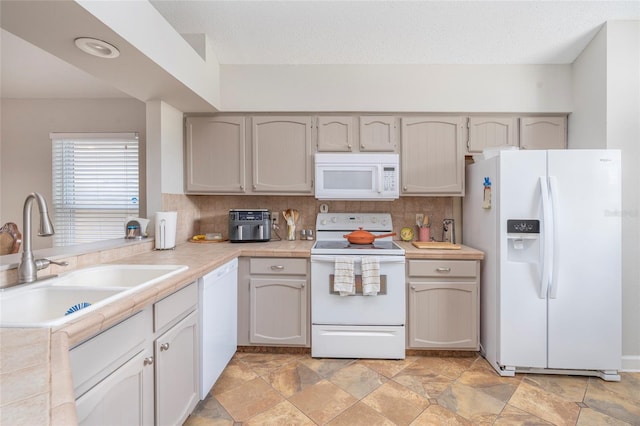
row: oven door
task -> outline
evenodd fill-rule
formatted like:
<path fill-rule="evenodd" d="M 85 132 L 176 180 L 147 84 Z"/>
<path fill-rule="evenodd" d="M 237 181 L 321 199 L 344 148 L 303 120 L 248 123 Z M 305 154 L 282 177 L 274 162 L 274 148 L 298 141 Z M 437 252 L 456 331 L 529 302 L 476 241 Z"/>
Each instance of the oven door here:
<path fill-rule="evenodd" d="M 312 323 L 327 325 L 404 325 L 406 316 L 405 256 L 379 256 L 381 283 L 381 292 L 375 296 L 354 295 L 350 296 L 341 296 L 333 291 L 331 278 L 334 273 L 336 255 L 311 255 L 311 283 Z M 361 256 L 355 256 L 354 266 L 356 277 L 361 274 Z"/>

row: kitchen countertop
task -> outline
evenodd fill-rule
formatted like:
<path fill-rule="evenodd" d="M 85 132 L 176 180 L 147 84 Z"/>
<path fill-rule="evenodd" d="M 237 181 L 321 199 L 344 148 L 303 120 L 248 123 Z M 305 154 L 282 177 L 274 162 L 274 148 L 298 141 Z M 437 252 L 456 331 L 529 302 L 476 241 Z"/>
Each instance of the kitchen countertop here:
<path fill-rule="evenodd" d="M 4 349 L 2 357 L 4 364 L 2 374 L 6 377 L 14 376 L 21 377 L 24 371 L 12 371 L 11 363 L 19 364 L 21 359 L 32 354 L 35 346 L 47 346 L 40 349 L 48 356 L 46 372 L 39 372 L 50 377 L 46 405 L 40 395 L 22 402 L 0 420 L 24 420 L 28 423 L 34 421 L 33 414 L 39 412 L 42 420 L 42 409 L 47 407 L 50 414 L 48 424 L 64 424 L 75 423 L 75 401 L 68 354 L 70 348 L 106 329 L 189 284 L 228 261 L 241 256 L 256 257 L 287 257 L 308 258 L 314 241 L 299 241 L 277 241 L 265 243 L 183 243 L 172 250 L 148 251 L 109 263 L 125 264 L 187 265 L 189 269 L 148 288 L 139 291 L 96 310 L 73 321 L 49 330 L 35 329 L 1 329 Z M 459 250 L 418 249 L 410 243 L 397 242 L 405 250 L 407 259 L 430 259 L 481 260 L 484 256 L 483 252 L 464 246 Z M 3 392 L 21 392 L 13 388 L 9 381 L 3 384 Z"/>

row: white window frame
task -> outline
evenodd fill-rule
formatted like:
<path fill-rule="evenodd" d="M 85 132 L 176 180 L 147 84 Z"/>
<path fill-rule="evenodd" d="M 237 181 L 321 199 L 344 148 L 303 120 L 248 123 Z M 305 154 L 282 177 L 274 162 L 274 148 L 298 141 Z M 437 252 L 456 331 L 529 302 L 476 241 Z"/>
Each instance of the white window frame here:
<path fill-rule="evenodd" d="M 55 231 L 53 242 L 54 247 L 73 245 L 124 237 L 126 220 L 131 217 L 139 217 L 140 183 L 139 171 L 140 167 L 138 133 L 50 133 L 52 144 L 52 189 L 53 219 Z"/>

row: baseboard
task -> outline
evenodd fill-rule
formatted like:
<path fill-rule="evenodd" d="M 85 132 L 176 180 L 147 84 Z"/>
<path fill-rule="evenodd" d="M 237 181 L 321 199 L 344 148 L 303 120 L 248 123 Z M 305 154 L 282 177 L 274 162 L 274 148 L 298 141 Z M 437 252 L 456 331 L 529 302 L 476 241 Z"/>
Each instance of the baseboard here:
<path fill-rule="evenodd" d="M 622 367 L 620 371 L 625 372 L 640 372 L 640 355 L 629 355 L 627 356 L 622 356 L 622 361 L 621 363 Z"/>

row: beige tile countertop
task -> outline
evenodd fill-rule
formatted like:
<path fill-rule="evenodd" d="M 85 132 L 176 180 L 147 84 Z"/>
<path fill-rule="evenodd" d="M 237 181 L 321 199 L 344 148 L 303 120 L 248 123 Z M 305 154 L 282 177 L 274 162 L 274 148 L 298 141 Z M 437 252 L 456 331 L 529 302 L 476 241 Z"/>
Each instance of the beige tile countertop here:
<path fill-rule="evenodd" d="M 76 424 L 75 400 L 68 353 L 70 348 L 182 288 L 230 260 L 241 256 L 260 257 L 309 257 L 313 241 L 277 241 L 266 243 L 184 243 L 171 250 L 155 251 L 151 250 L 118 259 L 109 263 L 130 264 L 187 265 L 189 269 L 150 287 L 113 302 L 73 321 L 52 329 L 0 328 L 0 375 L 2 379 L 0 386 L 0 424 Z M 483 252 L 464 246 L 459 250 L 444 250 L 418 249 L 410 243 L 398 242 L 405 250 L 407 259 L 465 259 L 482 260 Z"/>
<path fill-rule="evenodd" d="M 187 265 L 189 269 L 148 288 L 141 290 L 70 322 L 52 329 L 40 328 L 0 328 L 0 424 L 76 425 L 75 400 L 68 350 L 74 346 L 187 285 L 230 260 L 239 256 L 298 257 L 309 257 L 313 241 L 279 241 L 266 243 L 185 243 L 172 250 L 156 251 L 151 250 L 131 255 L 125 250 L 117 260 L 96 263 L 132 264 Z M 84 263 L 82 267 L 93 266 Z"/>

